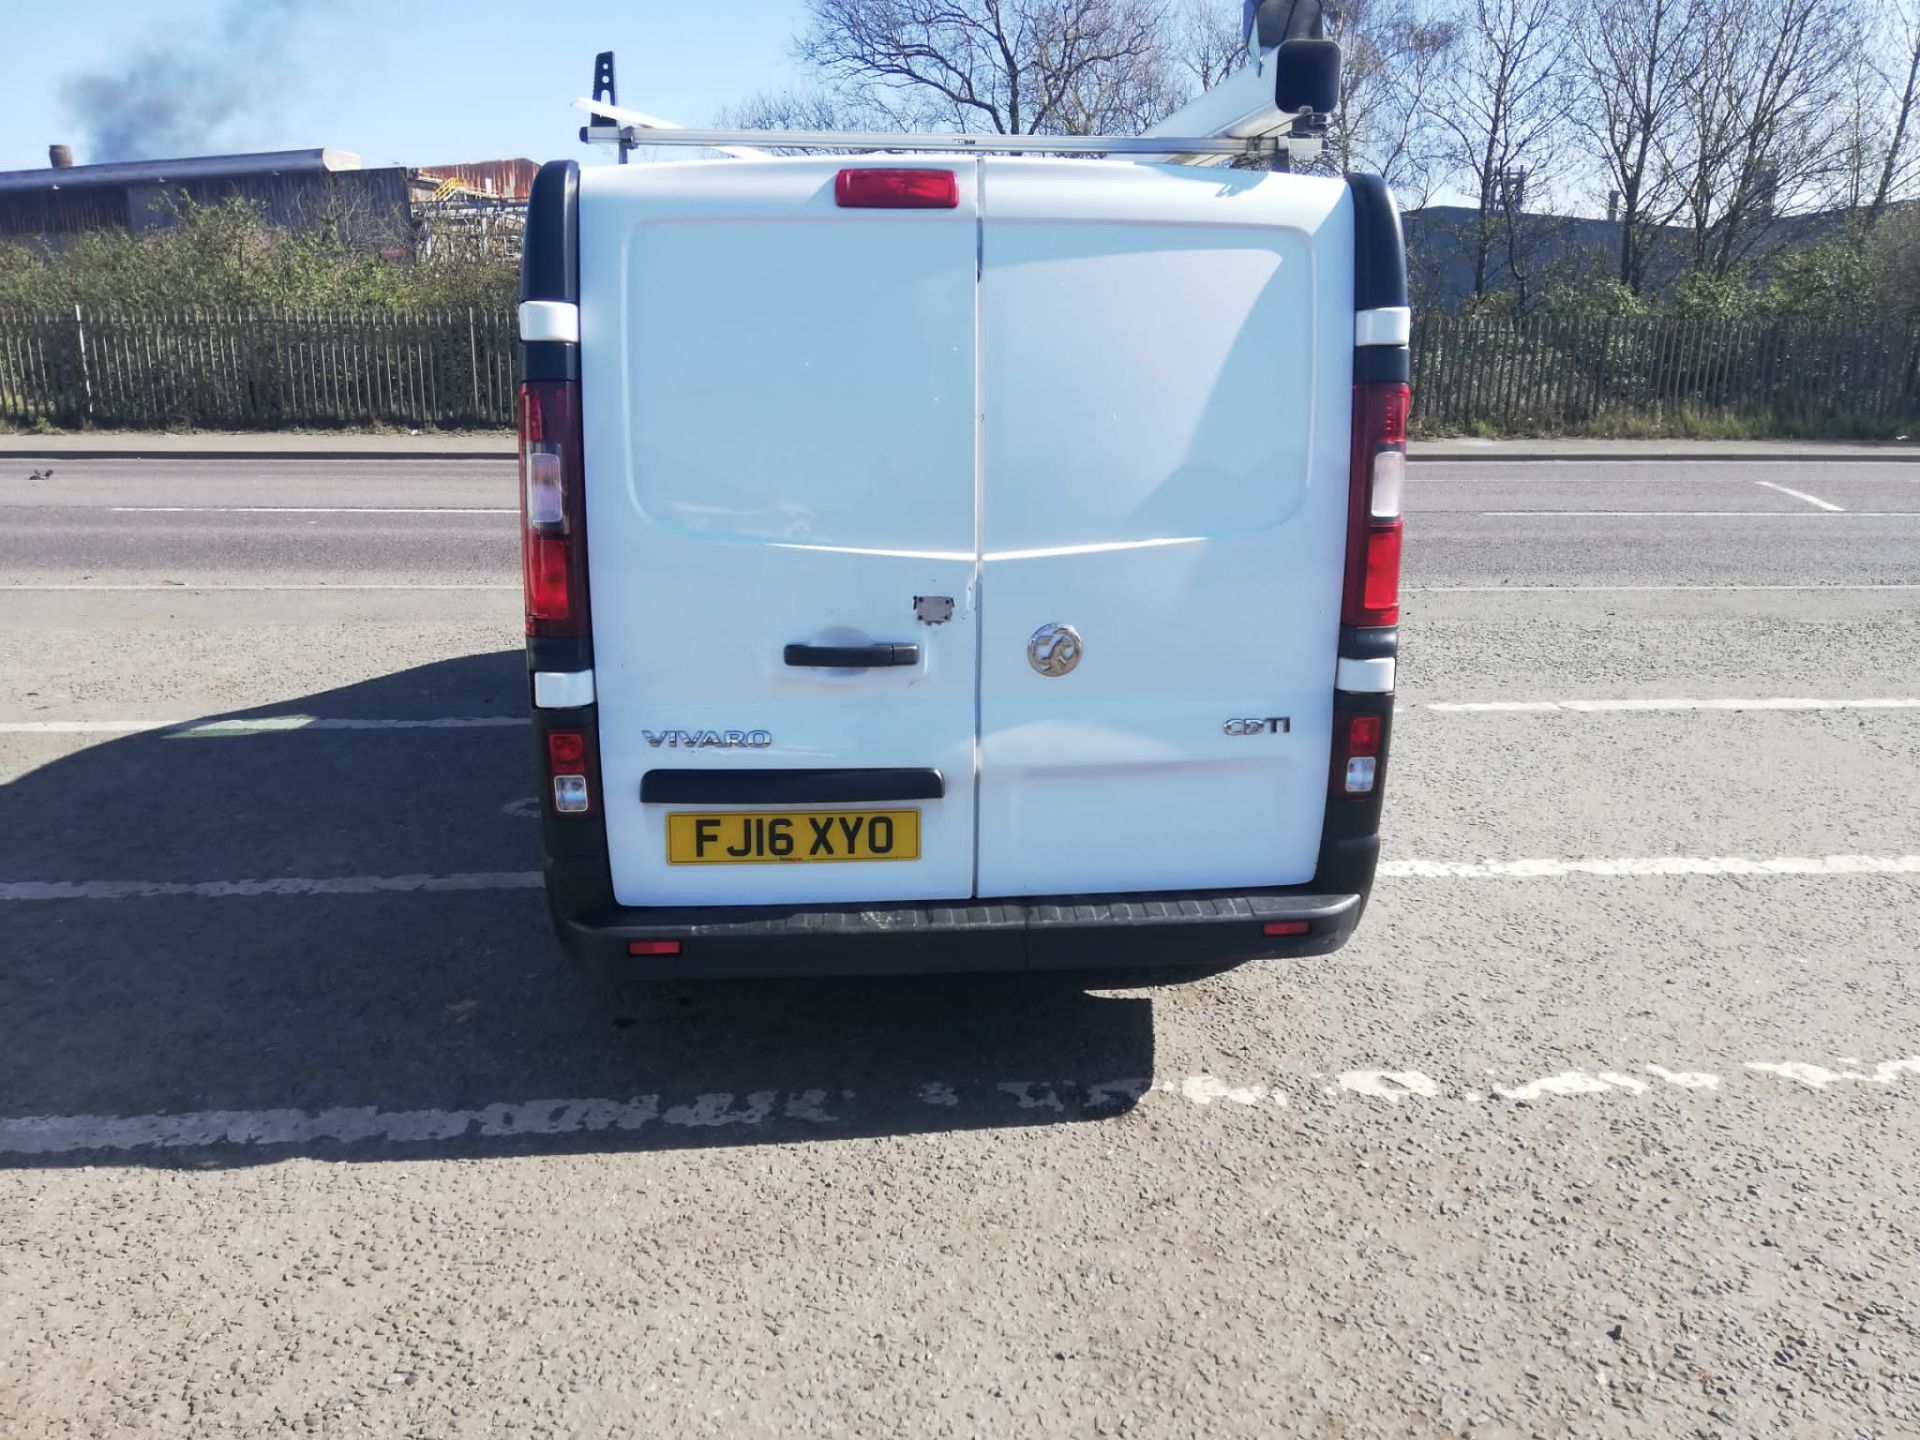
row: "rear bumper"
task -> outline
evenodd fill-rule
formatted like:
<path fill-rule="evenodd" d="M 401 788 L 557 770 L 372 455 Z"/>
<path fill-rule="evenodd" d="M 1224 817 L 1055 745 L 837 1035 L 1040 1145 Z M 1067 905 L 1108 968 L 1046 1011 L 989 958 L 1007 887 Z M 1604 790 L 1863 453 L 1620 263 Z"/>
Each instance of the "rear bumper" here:
<path fill-rule="evenodd" d="M 568 878 L 550 871 L 548 889 L 561 942 L 592 981 L 605 985 L 660 979 L 1055 971 L 1214 970 L 1253 959 L 1316 956 L 1336 950 L 1350 937 L 1364 905 L 1362 893 L 1316 893 L 1299 888 L 1057 897 L 854 906 L 765 907 L 687 910 L 615 908 L 568 914 Z M 679 954 L 633 956 L 627 948 L 632 941 L 678 941 Z M 1268 924 L 1305 925 L 1305 933 L 1271 937 L 1263 931 Z"/>
<path fill-rule="evenodd" d="M 542 805 L 547 896 L 559 939 L 590 980 L 603 985 L 675 979 L 1002 972 L 1214 971 L 1255 959 L 1312 957 L 1338 950 L 1353 934 L 1372 886 L 1379 851 L 1380 789 L 1384 788 L 1393 696 L 1341 694 L 1335 694 L 1335 728 L 1353 714 L 1376 714 L 1383 725 L 1377 789 L 1359 799 L 1328 798 L 1317 870 L 1309 883 L 1287 887 L 905 903 L 750 907 L 638 908 L 621 905 L 614 896 L 604 827 L 596 814 L 565 817 Z M 598 792 L 597 713 L 588 707 L 533 710 L 536 764 L 545 769 L 547 731 L 564 727 L 584 732 Z M 558 641 L 530 644 L 533 669 L 585 668 L 591 654 L 562 650 Z M 678 954 L 631 955 L 628 945 L 643 940 L 679 942 Z M 1304 921 L 1305 933 L 1267 936 L 1265 925 Z"/>

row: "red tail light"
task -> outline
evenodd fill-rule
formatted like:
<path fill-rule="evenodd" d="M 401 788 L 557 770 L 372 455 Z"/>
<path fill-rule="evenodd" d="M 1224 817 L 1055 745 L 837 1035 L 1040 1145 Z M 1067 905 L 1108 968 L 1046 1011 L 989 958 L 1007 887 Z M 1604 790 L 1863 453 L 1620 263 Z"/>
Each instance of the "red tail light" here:
<path fill-rule="evenodd" d="M 538 636 L 573 636 L 587 633 L 584 494 L 577 382 L 533 381 L 522 385 L 519 396 L 521 505 L 526 632 Z"/>
<path fill-rule="evenodd" d="M 1348 626 L 1384 626 L 1397 624 L 1402 531 L 1402 491 L 1405 476 L 1407 423 L 1411 390 L 1405 383 L 1369 382 L 1354 386 L 1348 549 L 1341 621 Z"/>
<path fill-rule="evenodd" d="M 845 208 L 956 208 L 959 200 L 957 177 L 951 170 L 852 168 L 838 171 L 835 186 L 836 205 Z"/>

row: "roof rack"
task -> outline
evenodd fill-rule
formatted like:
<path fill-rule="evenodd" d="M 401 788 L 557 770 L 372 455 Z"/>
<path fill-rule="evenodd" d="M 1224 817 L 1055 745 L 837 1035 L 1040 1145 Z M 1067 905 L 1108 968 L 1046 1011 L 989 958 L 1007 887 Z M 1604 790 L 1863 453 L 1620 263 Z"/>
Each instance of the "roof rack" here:
<path fill-rule="evenodd" d="M 744 159 L 776 150 L 1111 155 L 1142 161 L 1284 169 L 1321 153 L 1329 117 L 1338 106 L 1340 58 L 1336 43 L 1320 39 L 1296 37 L 1263 49 L 1255 42 L 1249 63 L 1140 136 L 1085 136 L 956 132 L 938 133 L 767 130 L 730 128 L 694 129 L 616 105 L 612 51 L 596 56 L 594 95 L 571 102 L 591 117 L 579 133 L 583 142 L 618 145 L 621 164 L 639 146 L 673 145 L 714 149 Z"/>

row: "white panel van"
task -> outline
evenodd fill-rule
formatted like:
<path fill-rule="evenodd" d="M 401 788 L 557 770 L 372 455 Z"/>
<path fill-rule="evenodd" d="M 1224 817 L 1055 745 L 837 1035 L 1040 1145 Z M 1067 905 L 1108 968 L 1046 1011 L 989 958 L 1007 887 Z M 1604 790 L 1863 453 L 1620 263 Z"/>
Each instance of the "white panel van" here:
<path fill-rule="evenodd" d="M 1380 181 L 1097 160 L 968 155 L 737 159 L 623 167 L 548 163 L 532 188 L 523 271 L 521 453 L 527 632 L 549 898 L 562 941 L 596 978 L 1153 967 L 1199 973 L 1253 957 L 1324 954 L 1350 936 L 1373 880 L 1392 711 L 1409 367 L 1404 257 L 1397 209 Z"/>

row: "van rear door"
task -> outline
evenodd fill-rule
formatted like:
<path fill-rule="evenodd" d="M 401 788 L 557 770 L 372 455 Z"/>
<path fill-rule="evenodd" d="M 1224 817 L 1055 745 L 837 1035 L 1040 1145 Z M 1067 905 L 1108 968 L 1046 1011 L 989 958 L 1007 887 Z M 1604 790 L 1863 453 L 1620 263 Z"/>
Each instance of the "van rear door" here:
<path fill-rule="evenodd" d="M 795 160 L 590 169 L 581 175 L 582 399 L 593 639 L 609 855 L 615 896 L 625 906 L 955 899 L 973 893 L 975 686 L 975 304 L 978 230 L 974 163 L 926 167 L 959 172 L 952 208 L 849 208 L 835 203 L 836 173 L 869 161 Z"/>
<path fill-rule="evenodd" d="M 983 896 L 1269 886 L 1313 877 L 1325 810 L 1347 512 L 1353 327 L 1353 211 L 1342 181 L 1205 169 L 987 157 L 982 163 L 982 579 L 978 894 Z"/>

